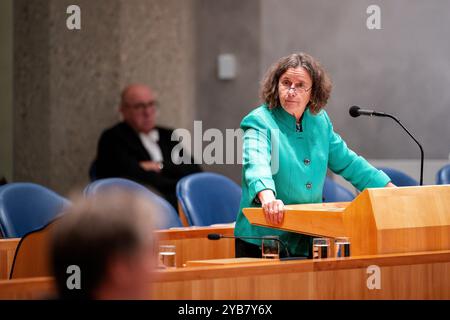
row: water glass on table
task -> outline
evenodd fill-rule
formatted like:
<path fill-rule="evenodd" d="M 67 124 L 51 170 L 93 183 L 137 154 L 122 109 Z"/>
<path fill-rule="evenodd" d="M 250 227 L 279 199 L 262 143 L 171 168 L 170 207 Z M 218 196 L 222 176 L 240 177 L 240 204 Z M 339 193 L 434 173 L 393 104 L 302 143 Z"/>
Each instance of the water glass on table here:
<path fill-rule="evenodd" d="M 279 259 L 279 250 L 280 252 L 279 241 L 280 243 L 278 236 L 264 236 L 262 240 L 262 247 L 261 245 L 262 253 L 262 258 L 267 259 Z"/>
<path fill-rule="evenodd" d="M 160 266 L 167 268 L 175 268 L 176 266 L 176 246 L 174 245 L 160 245 L 159 248 L 159 262 Z"/>
<path fill-rule="evenodd" d="M 338 237 L 334 239 L 335 258 L 336 257 L 338 258 L 343 257 L 349 257 L 350 255 L 350 242 L 349 237 Z"/>
<path fill-rule="evenodd" d="M 313 241 L 313 259 L 321 259 L 330 257 L 330 239 L 326 238 L 314 238 Z"/>

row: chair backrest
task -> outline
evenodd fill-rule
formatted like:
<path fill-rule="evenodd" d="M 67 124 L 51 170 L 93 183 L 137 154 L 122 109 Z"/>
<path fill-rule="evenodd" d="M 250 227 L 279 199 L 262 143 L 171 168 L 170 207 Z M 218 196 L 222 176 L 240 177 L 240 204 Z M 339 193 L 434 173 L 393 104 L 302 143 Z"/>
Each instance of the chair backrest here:
<path fill-rule="evenodd" d="M 169 202 L 160 196 L 154 193 L 144 186 L 136 182 L 122 178 L 107 178 L 94 181 L 87 186 L 84 191 L 85 196 L 89 196 L 94 195 L 100 192 L 104 192 L 113 189 L 121 189 L 129 191 L 142 193 L 144 196 L 148 197 L 155 207 L 156 221 L 155 229 L 166 229 L 174 227 L 182 227 L 182 224 L 177 212 Z"/>
<path fill-rule="evenodd" d="M 51 190 L 39 185 L 31 183 L 11 183 L 0 187 L 0 230 L 4 238 L 19 238 L 30 232 L 42 228 L 52 221 L 58 214 L 62 213 L 65 206 L 69 205 L 69 201 Z"/>
<path fill-rule="evenodd" d="M 324 202 L 343 202 L 352 201 L 355 197 L 355 195 L 350 191 L 344 187 L 339 184 L 335 182 L 330 178 L 326 177 L 323 189 L 323 192 Z"/>
<path fill-rule="evenodd" d="M 417 186 L 419 185 L 418 181 L 401 171 L 396 169 L 384 167 L 379 167 L 378 169 L 383 171 L 383 172 L 387 174 L 392 181 L 392 183 L 399 187 L 406 186 Z"/>
<path fill-rule="evenodd" d="M 438 171 L 436 177 L 436 184 L 450 184 L 450 164 L 447 164 Z"/>
<path fill-rule="evenodd" d="M 215 173 L 202 172 L 189 175 L 183 178 L 177 183 L 176 192 L 179 203 L 190 225 L 197 226 L 208 226 L 213 224 L 230 223 L 235 221 L 238 214 L 241 195 L 241 187 L 225 176 Z"/>

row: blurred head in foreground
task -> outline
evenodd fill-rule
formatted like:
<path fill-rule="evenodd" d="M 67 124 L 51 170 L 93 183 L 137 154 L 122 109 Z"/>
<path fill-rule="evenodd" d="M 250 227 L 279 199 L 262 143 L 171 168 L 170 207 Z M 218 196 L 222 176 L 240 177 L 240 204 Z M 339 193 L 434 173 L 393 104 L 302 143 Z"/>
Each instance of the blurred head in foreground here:
<path fill-rule="evenodd" d="M 52 235 L 51 254 L 52 264 L 59 297 L 63 299 L 146 299 L 150 298 L 150 286 L 155 265 L 155 258 L 153 252 L 153 222 L 151 218 L 152 206 L 145 198 L 134 194 L 115 191 L 109 191 L 92 197 L 75 200 L 73 204 L 63 216 L 56 221 L 54 231 Z"/>

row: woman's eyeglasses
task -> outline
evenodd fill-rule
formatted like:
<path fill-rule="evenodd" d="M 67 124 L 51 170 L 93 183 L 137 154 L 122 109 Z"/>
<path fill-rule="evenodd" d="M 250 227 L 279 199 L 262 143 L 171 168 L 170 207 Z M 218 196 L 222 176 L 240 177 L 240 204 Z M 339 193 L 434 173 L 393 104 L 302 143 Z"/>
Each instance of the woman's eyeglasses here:
<path fill-rule="evenodd" d="M 280 87 L 287 91 L 294 90 L 295 92 L 302 93 L 302 94 L 308 92 L 312 87 L 311 85 L 309 88 L 303 83 L 298 83 L 293 86 L 293 83 L 289 80 L 286 79 L 279 82 Z"/>

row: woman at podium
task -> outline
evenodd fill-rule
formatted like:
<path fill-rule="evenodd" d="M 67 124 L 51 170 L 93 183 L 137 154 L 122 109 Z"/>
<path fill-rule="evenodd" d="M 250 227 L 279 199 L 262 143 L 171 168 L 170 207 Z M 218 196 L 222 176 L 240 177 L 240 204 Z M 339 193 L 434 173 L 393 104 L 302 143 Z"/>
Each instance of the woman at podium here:
<path fill-rule="evenodd" d="M 244 132 L 243 149 L 242 196 L 235 229 L 235 237 L 249 236 L 255 239 L 236 239 L 236 257 L 261 257 L 261 240 L 257 237 L 270 236 L 279 236 L 280 240 L 287 245 L 290 256 L 298 256 L 311 257 L 312 237 L 270 228 L 251 225 L 242 212 L 242 208 L 262 206 L 267 222 L 276 227 L 282 223 L 284 214 L 284 204 L 322 203 L 322 194 L 327 168 L 342 176 L 360 190 L 377 187 L 392 186 L 389 177 L 369 164 L 366 160 L 349 149 L 341 137 L 333 130 L 333 126 L 324 108 L 330 96 L 332 86 L 330 78 L 318 61 L 310 55 L 303 53 L 294 53 L 279 60 L 269 69 L 261 85 L 261 96 L 263 104 L 244 117 L 240 125 Z M 280 249 L 280 257 L 286 250 Z"/>

